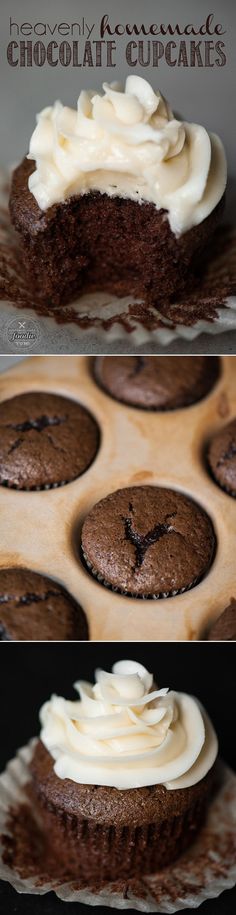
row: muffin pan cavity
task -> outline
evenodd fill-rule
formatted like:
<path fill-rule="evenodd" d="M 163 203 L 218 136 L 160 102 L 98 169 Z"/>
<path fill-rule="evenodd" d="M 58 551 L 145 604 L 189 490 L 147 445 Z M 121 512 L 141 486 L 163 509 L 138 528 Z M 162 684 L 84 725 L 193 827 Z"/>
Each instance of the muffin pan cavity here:
<path fill-rule="evenodd" d="M 144 411 L 116 402 L 101 389 L 94 378 L 92 357 L 36 357 L 25 360 L 0 377 L 0 397 L 2 402 L 23 393 L 42 391 L 56 394 L 76 401 L 87 409 L 96 422 L 101 434 L 100 445 L 96 458 L 84 474 L 65 486 L 42 492 L 17 491 L 0 486 L 0 568 L 23 567 L 50 577 L 61 583 L 83 609 L 87 618 L 90 640 L 186 640 L 202 638 L 236 593 L 234 546 L 236 530 L 236 503 L 212 480 L 204 459 L 205 444 L 236 415 L 236 358 L 223 356 L 220 360 L 220 377 L 206 398 L 193 406 L 164 413 Z M 137 486 L 165 487 L 187 496 L 204 511 L 212 523 L 217 543 L 215 558 L 201 581 L 189 590 L 165 600 L 135 598 L 115 593 L 100 584 L 85 567 L 79 552 L 82 525 L 95 504 L 117 490 Z M 68 450 L 68 469 L 70 465 L 70 454 Z"/>

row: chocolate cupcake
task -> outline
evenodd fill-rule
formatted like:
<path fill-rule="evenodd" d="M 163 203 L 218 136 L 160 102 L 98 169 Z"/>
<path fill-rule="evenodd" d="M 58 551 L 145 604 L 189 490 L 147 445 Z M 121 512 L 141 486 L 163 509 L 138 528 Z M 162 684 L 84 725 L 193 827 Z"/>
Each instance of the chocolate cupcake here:
<path fill-rule="evenodd" d="M 213 439 L 209 446 L 207 456 L 209 465 L 214 479 L 219 485 L 223 489 L 232 496 L 236 497 L 236 417 L 222 429 L 218 433 Z"/>
<path fill-rule="evenodd" d="M 166 303 L 191 286 L 199 275 L 206 249 L 222 216 L 226 178 L 226 161 L 222 143 L 215 134 L 208 134 L 204 127 L 177 120 L 164 98 L 143 79 L 130 74 L 123 92 L 113 85 L 103 84 L 104 94 L 81 91 L 76 111 L 57 103 L 46 108 L 38 115 L 36 128 L 31 138 L 28 155 L 13 174 L 10 198 L 10 211 L 13 224 L 18 233 L 24 267 L 30 281 L 55 305 L 63 304 L 87 288 L 106 291 L 115 296 L 129 295 L 164 308 Z"/>
<path fill-rule="evenodd" d="M 111 396 L 122 403 L 148 410 L 171 410 L 187 406 L 195 403 L 203 398 L 211 391 L 219 376 L 220 364 L 218 357 L 193 356 L 188 357 L 172 356 L 102 356 L 95 359 L 94 370 L 95 378 L 101 387 Z"/>
<path fill-rule="evenodd" d="M 213 624 L 208 632 L 207 637 L 208 641 L 236 641 L 236 599 L 232 597 L 229 605 L 228 605 Z"/>
<path fill-rule="evenodd" d="M 16 568 L 0 569 L 0 641 L 32 641 L 75 641 L 88 639 L 88 627 L 84 612 L 71 595 L 58 583 L 54 580 L 26 569 Z"/>
<path fill-rule="evenodd" d="M 170 597 L 186 591 L 198 583 L 207 572 L 213 560 L 215 549 L 215 537 L 211 521 L 203 509 L 188 497 L 179 492 L 164 488 L 146 486 L 125 488 L 112 493 L 95 505 L 85 519 L 82 530 L 82 549 L 84 560 L 89 570 L 100 582 L 116 591 L 135 597 L 150 598 Z"/>
<path fill-rule="evenodd" d="M 45 836 L 49 854 L 51 849 L 57 861 L 57 874 L 96 883 L 150 873 L 171 863 L 194 839 L 203 822 L 212 789 L 214 765 L 217 754 L 217 738 L 207 714 L 193 697 L 157 688 L 151 675 L 139 663 L 124 661 L 114 665 L 112 675 L 99 670 L 96 674 L 97 686 L 83 682 L 75 684 L 81 699 L 72 703 L 54 695 L 41 709 L 41 740 L 36 744 L 30 768 L 32 777 L 29 794 Z"/>
<path fill-rule="evenodd" d="M 50 393 L 32 391 L 21 394 L 1 403 L 0 408 L 0 484 L 22 490 L 39 490 L 55 488 L 73 480 L 85 472 L 95 458 L 99 441 L 99 431 L 95 420 L 85 408 L 75 401 Z"/>

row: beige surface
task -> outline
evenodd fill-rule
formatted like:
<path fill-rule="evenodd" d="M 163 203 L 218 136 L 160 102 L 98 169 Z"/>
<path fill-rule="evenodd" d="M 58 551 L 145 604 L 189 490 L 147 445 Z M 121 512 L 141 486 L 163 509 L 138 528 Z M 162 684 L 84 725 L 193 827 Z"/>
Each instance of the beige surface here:
<path fill-rule="evenodd" d="M 120 405 L 100 391 L 91 377 L 92 357 L 35 357 L 18 364 L 0 377 L 0 400 L 28 390 L 48 390 L 74 397 L 91 410 L 101 428 L 101 445 L 96 460 L 86 473 L 77 480 L 59 489 L 37 493 L 17 492 L 0 486 L 0 566 L 22 565 L 54 577 L 63 583 L 80 602 L 87 615 L 91 640 L 187 640 L 201 638 L 207 625 L 216 618 L 236 592 L 235 547 L 236 521 L 236 502 L 220 490 L 209 477 L 204 466 L 202 451 L 207 440 L 227 420 L 236 413 L 236 357 L 222 357 L 222 376 L 212 393 L 200 403 L 184 410 L 162 414 L 144 412 Z M 93 579 L 81 564 L 77 548 L 81 523 L 92 505 L 110 492 L 120 487 L 144 483 L 165 485 L 181 490 L 199 502 L 211 516 L 218 541 L 216 558 L 206 578 L 196 587 L 183 595 L 158 601 L 133 599 L 112 593 Z"/>

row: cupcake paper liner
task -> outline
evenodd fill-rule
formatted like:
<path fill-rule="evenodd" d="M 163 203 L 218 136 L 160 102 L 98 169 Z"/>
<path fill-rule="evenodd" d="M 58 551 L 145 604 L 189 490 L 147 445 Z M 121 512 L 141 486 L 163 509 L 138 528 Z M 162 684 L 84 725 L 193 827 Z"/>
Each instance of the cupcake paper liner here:
<path fill-rule="evenodd" d="M 35 492 L 45 491 L 58 488 L 62 486 L 67 485 L 71 482 L 73 482 L 73 480 L 62 481 L 55 483 L 41 485 L 27 486 L 20 486 L 15 483 L 12 483 L 6 480 L 0 481 L 0 485 L 6 487 L 4 488 L 13 489 L 20 492 L 28 492 L 37 491 Z"/>
<path fill-rule="evenodd" d="M 2 352 L 41 353 L 76 353 L 80 351 L 96 351 L 96 345 L 123 343 L 131 353 L 133 348 L 153 343 L 165 347 L 180 339 L 190 343 L 202 333 L 213 335 L 224 332 L 236 330 L 236 231 L 224 226 L 221 231 L 217 253 L 212 256 L 206 281 L 194 292 L 187 293 L 181 302 L 171 304 L 164 315 L 149 303 L 145 305 L 129 296 L 120 299 L 110 294 L 96 291 L 87 292 L 74 302 L 59 308 L 51 306 L 39 297 L 36 305 L 35 290 L 31 291 L 21 270 L 15 234 L 11 228 L 8 212 L 9 174 L 3 170 L 0 175 L 0 283 Z M 19 327 L 19 318 L 25 322 L 25 328 L 34 332 L 31 341 L 16 342 L 11 333 Z"/>
<path fill-rule="evenodd" d="M 6 838 L 10 841 L 11 835 L 8 819 L 10 810 L 26 800 L 25 786 L 29 780 L 29 766 L 36 740 L 31 740 L 28 745 L 19 750 L 15 758 L 9 762 L 4 773 L 0 777 L 0 878 L 10 883 L 18 893 L 38 894 L 42 895 L 53 890 L 60 899 L 94 905 L 104 905 L 114 908 L 127 909 L 131 908 L 145 912 L 171 913 L 188 908 L 195 908 L 208 899 L 218 897 L 224 890 L 232 888 L 236 882 L 236 776 L 223 762 L 219 763 L 219 787 L 210 805 L 205 824 L 194 844 L 171 866 L 155 874 L 106 884 L 100 891 L 96 891 L 87 886 L 48 879 L 45 873 L 32 873 L 32 869 L 29 877 L 21 877 L 14 867 L 6 864 L 3 859 Z"/>

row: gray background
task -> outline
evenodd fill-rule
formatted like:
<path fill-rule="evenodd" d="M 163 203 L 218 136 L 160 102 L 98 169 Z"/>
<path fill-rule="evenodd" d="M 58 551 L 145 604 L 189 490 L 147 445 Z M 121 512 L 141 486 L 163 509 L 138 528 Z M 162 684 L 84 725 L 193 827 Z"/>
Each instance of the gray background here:
<path fill-rule="evenodd" d="M 87 0 L 83 2 L 75 0 L 5 0 L 0 0 L 1 30 L 0 61 L 0 164 L 6 165 L 21 159 L 27 150 L 29 139 L 35 125 L 35 113 L 58 98 L 64 103 L 75 106 L 81 88 L 89 87 L 100 88 L 103 80 L 125 79 L 128 74 L 136 74 L 148 79 L 165 94 L 174 109 L 180 112 L 183 117 L 203 124 L 209 129 L 219 133 L 225 145 L 229 168 L 229 190 L 227 204 L 227 216 L 235 219 L 236 189 L 235 137 L 236 15 L 236 0 L 214 0 L 214 5 L 201 0 L 167 0 L 158 3 L 154 0 L 145 3 L 141 0 L 122 0 L 118 3 L 113 0 Z M 19 24 L 23 22 L 49 22 L 51 26 L 58 22 L 81 22 L 83 14 L 89 23 L 98 22 L 107 11 L 110 15 L 111 22 L 133 23 L 172 22 L 201 24 L 210 12 L 214 12 L 214 21 L 222 23 L 227 33 L 221 39 L 226 43 L 227 63 L 225 67 L 204 68 L 172 68 L 161 62 L 158 68 L 129 68 L 125 61 L 124 49 L 129 37 L 117 39 L 116 68 L 72 68 L 43 66 L 30 68 L 10 67 L 6 58 L 6 49 L 9 39 L 9 17 Z M 223 336 L 222 344 L 218 337 L 194 342 L 195 351 L 207 350 L 212 353 L 222 345 L 224 351 L 236 349 L 236 334 Z M 181 343 L 170 346 L 170 351 L 191 352 L 191 344 Z M 95 29 L 90 39 L 100 37 Z M 55 40 L 64 40 L 55 33 Z M 41 37 L 43 41 L 48 42 L 50 38 Z M 116 348 L 111 343 L 111 351 Z"/>
<path fill-rule="evenodd" d="M 12 367 L 12 366 L 23 359 L 25 357 L 19 356 L 0 356 L 0 373 L 1 373 Z"/>

